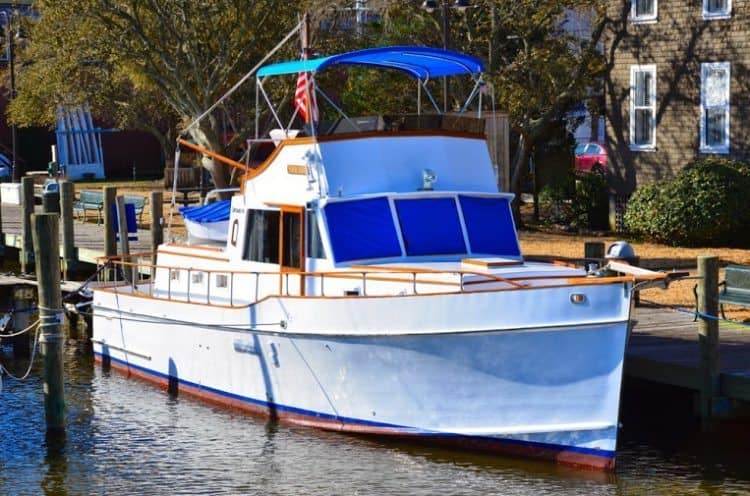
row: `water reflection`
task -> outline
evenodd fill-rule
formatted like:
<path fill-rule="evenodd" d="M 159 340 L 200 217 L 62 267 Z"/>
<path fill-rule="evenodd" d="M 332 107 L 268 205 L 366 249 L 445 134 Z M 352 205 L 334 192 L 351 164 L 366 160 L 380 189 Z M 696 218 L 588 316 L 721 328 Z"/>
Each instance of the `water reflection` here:
<path fill-rule="evenodd" d="M 626 392 L 624 404 L 638 404 L 641 408 L 626 409 L 621 453 L 616 475 L 576 470 L 544 463 L 460 453 L 450 450 L 292 427 L 203 404 L 185 396 L 168 395 L 163 390 L 93 365 L 92 359 L 72 353 L 66 356 L 67 438 L 45 439 L 43 397 L 37 368 L 27 382 L 5 381 L 0 403 L 0 494 L 76 495 L 81 494 L 347 494 L 474 495 L 478 494 L 549 495 L 711 494 L 746 493 L 750 476 L 746 445 L 750 445 L 745 425 L 706 434 L 692 421 L 679 422 L 667 408 L 651 403 L 658 398 L 644 397 L 643 390 Z M 667 404 L 679 403 L 683 398 L 662 398 Z M 0 356 L 5 364 L 10 358 L 0 350 Z M 647 416 L 641 405 L 650 405 Z"/>

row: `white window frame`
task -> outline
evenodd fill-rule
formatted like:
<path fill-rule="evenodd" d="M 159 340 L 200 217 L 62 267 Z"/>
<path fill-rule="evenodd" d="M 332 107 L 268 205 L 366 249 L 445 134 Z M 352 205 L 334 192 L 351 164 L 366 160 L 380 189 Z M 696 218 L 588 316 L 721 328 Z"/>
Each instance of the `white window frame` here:
<path fill-rule="evenodd" d="M 657 22 L 658 14 L 658 0 L 653 0 L 654 4 L 653 13 L 645 15 L 638 16 L 636 12 L 637 3 L 641 0 L 631 0 L 631 23 L 653 23 Z"/>
<path fill-rule="evenodd" d="M 650 64 L 648 65 L 635 65 L 631 66 L 630 77 L 630 93 L 629 97 L 630 103 L 630 149 L 634 151 L 656 151 L 656 130 L 657 126 L 656 119 L 656 65 Z M 652 77 L 651 82 L 651 87 L 649 90 L 651 98 L 650 99 L 651 104 L 647 107 L 638 107 L 641 108 L 650 108 L 652 117 L 652 125 L 650 142 L 645 144 L 636 144 L 635 141 L 636 114 L 635 97 L 636 74 L 640 72 L 650 72 Z"/>
<path fill-rule="evenodd" d="M 728 62 L 719 62 L 717 63 L 705 63 L 701 64 L 701 88 L 700 92 L 701 96 L 700 111 L 700 152 L 705 153 L 728 154 L 730 150 L 730 119 L 731 97 L 731 64 Z M 705 87 L 708 70 L 720 69 L 725 71 L 727 75 L 727 84 L 725 94 L 725 104 L 712 106 L 711 108 L 725 108 L 724 144 L 716 145 L 707 145 L 707 137 L 706 120 L 708 107 L 706 102 Z"/>
<path fill-rule="evenodd" d="M 703 19 L 707 20 L 728 19 L 732 17 L 732 0 L 726 0 L 727 4 L 725 10 L 713 12 L 709 11 L 709 4 L 710 0 L 703 0 L 702 4 L 703 6 L 702 12 L 703 14 Z"/>

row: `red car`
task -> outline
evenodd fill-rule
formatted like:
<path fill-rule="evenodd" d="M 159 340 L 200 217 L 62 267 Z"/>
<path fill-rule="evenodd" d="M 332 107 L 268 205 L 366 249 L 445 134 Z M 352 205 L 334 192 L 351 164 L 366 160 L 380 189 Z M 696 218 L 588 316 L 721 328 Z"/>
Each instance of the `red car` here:
<path fill-rule="evenodd" d="M 602 174 L 606 173 L 608 160 L 606 150 L 603 145 L 593 142 L 579 143 L 574 150 L 574 170 L 577 172 L 594 172 Z"/>

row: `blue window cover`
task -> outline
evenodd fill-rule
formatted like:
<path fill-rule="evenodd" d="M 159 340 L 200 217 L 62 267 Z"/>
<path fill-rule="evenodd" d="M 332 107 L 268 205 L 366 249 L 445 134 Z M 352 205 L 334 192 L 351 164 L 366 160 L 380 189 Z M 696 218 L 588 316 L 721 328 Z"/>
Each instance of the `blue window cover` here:
<path fill-rule="evenodd" d="M 336 262 L 401 256 L 401 250 L 389 203 L 386 197 L 379 197 L 370 199 L 329 203 L 324 209 L 327 221 L 330 240 Z"/>
<path fill-rule="evenodd" d="M 466 253 L 466 250 L 456 205 L 454 198 L 430 198 L 428 199 L 405 199 L 396 201 L 396 207 L 404 239 L 407 255 L 433 255 Z"/>
<path fill-rule="evenodd" d="M 468 235 L 472 253 L 516 257 L 521 255 L 511 213 L 508 198 L 498 198 L 474 197 L 460 195 L 459 198 Z"/>

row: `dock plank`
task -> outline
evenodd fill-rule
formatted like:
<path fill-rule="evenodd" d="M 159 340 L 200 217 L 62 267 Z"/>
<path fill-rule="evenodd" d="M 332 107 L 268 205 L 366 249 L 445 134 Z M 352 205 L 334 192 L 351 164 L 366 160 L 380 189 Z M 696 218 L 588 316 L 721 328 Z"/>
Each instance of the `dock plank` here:
<path fill-rule="evenodd" d="M 693 321 L 693 315 L 664 308 L 643 306 L 636 308 L 635 317 L 636 323 L 631 334 L 626 353 L 625 375 L 665 384 L 696 390 L 700 388 L 700 377 L 699 373 L 700 351 L 698 337 L 698 323 Z M 720 322 L 720 378 L 722 395 L 734 399 L 750 401 L 750 327 L 738 323 Z"/>

